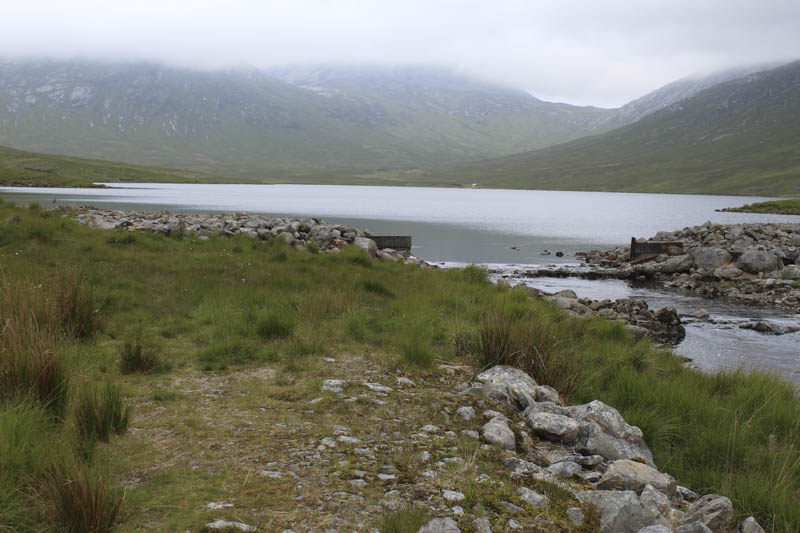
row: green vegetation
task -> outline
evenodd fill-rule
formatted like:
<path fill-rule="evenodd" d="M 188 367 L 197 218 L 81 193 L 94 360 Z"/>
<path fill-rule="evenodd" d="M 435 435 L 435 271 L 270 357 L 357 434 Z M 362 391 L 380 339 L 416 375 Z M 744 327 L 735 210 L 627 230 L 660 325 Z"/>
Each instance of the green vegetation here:
<path fill-rule="evenodd" d="M 800 152 L 796 149 L 800 141 L 800 131 L 796 126 L 800 116 L 800 87 L 797 83 L 800 61 L 773 70 L 718 85 L 624 127 L 540 150 L 464 165 L 454 171 L 434 173 L 440 181 L 454 180 L 464 183 L 476 182 L 485 188 L 510 188 L 703 194 L 731 194 L 773 196 L 800 196 Z"/>
<path fill-rule="evenodd" d="M 723 209 L 723 211 L 730 212 L 764 213 L 773 214 L 800 215 L 800 199 L 788 199 L 783 200 L 760 202 L 751 204 L 747 204 L 743 206 Z"/>
<path fill-rule="evenodd" d="M 175 238 L 96 231 L 45 211 L 0 204 L 1 319 L 8 326 L 0 332 L 0 376 L 4 393 L 0 406 L 0 512 L 20 531 L 37 531 L 50 521 L 86 510 L 96 525 L 117 522 L 119 531 L 199 529 L 216 516 L 205 504 L 235 498 L 234 516 L 278 529 L 290 521 L 305 518 L 304 509 L 327 505 L 323 490 L 347 490 L 347 468 L 362 467 L 358 455 L 341 445 L 335 450 L 341 460 L 304 469 L 303 510 L 297 508 L 296 478 L 259 475 L 271 460 L 288 469 L 299 445 L 315 446 L 339 424 L 357 428 L 444 423 L 442 408 L 455 409 L 437 388 L 422 388 L 423 381 L 451 390 L 468 376 L 451 376 L 435 363 L 480 367 L 503 361 L 523 367 L 542 383 L 556 387 L 571 403 L 599 399 L 618 408 L 629 422 L 640 426 L 660 468 L 695 490 L 729 495 L 739 513 L 755 515 L 768 530 L 794 533 L 800 526 L 796 495 L 800 489 L 800 406 L 794 387 L 769 375 L 727 372 L 709 376 L 684 367 L 673 354 L 636 341 L 617 322 L 573 320 L 547 302 L 531 299 L 526 291 L 491 285 L 478 267 L 459 270 L 422 269 L 371 259 L 358 248 L 320 254 L 289 248 L 280 238 L 265 243 L 245 237 L 198 239 L 190 234 Z M 469 490 L 464 472 L 495 472 L 497 463 L 477 446 L 458 445 L 464 461 L 436 478 L 464 489 L 472 507 L 494 516 L 504 512 L 495 504 L 501 497 L 514 502 L 511 485 Z M 173 369 L 169 373 L 121 373 L 119 351 L 141 329 L 159 335 L 160 358 Z M 407 375 L 419 384 L 412 396 L 396 395 L 384 406 L 360 397 L 360 381 L 377 373 L 384 376 Z M 63 368 L 39 388 L 30 371 L 17 371 L 26 334 L 32 366 L 46 353 Z M 320 393 L 322 379 L 346 375 L 352 403 Z M 419 461 L 405 456 L 402 449 L 376 463 L 396 465 L 400 479 L 418 473 Z M 569 496 L 551 487 L 537 487 L 558 502 L 550 511 L 560 521 Z M 58 293 L 91 300 L 92 314 L 84 304 L 56 305 Z M 401 513 L 381 518 L 403 527 L 413 516 Z M 70 374 L 99 387 L 65 386 Z M 119 511 L 117 488 L 126 486 L 124 509 Z M 123 397 L 135 407 L 131 418 Z M 128 425 L 132 431 L 113 438 Z M 52 480 L 77 480 L 67 485 Z"/>
<path fill-rule="evenodd" d="M 185 183 L 211 183 L 224 181 L 224 179 L 213 175 L 187 171 L 155 168 L 72 157 L 33 153 L 0 146 L 0 186 L 52 187 L 93 187 L 95 182 L 162 182 Z"/>

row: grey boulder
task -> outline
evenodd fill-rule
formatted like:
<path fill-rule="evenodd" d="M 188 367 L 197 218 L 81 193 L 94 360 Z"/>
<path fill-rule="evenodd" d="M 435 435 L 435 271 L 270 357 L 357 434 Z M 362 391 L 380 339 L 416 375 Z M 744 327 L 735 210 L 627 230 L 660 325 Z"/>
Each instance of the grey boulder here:
<path fill-rule="evenodd" d="M 628 533 L 637 532 L 643 528 L 654 525 L 668 525 L 665 519 L 658 513 L 642 505 L 634 491 L 603 491 L 593 490 L 578 492 L 577 497 L 582 504 L 590 504 L 596 507 L 601 516 L 600 524 L 602 533 Z"/>
<path fill-rule="evenodd" d="M 682 524 L 690 524 L 694 522 L 700 522 L 706 526 L 714 533 L 724 533 L 726 530 L 726 526 L 733 516 L 733 508 L 729 499 L 721 495 L 709 494 L 701 497 L 694 502 L 687 512 L 683 520 Z"/>
<path fill-rule="evenodd" d="M 548 440 L 569 443 L 575 442 L 578 436 L 580 430 L 580 426 L 578 422 L 569 417 L 561 415 L 542 412 L 528 412 L 525 416 L 526 422 L 536 435 Z"/>
<path fill-rule="evenodd" d="M 676 480 L 671 476 L 660 472 L 651 466 L 627 459 L 622 459 L 611 462 L 596 487 L 600 489 L 607 490 L 632 490 L 640 494 L 648 485 L 669 496 L 675 493 L 677 485 Z"/>
<path fill-rule="evenodd" d="M 757 246 L 751 246 L 745 250 L 736 262 L 736 266 L 742 270 L 749 273 L 756 274 L 762 272 L 770 272 L 777 269 L 779 265 L 779 258 L 773 253 L 765 250 L 761 247 Z"/>
<path fill-rule="evenodd" d="M 506 450 L 513 450 L 517 447 L 514 433 L 510 428 L 506 419 L 502 417 L 494 417 L 482 427 L 481 431 L 484 439 L 487 443 L 492 444 Z"/>
<path fill-rule="evenodd" d="M 586 455 L 598 454 L 609 460 L 626 459 L 642 459 L 649 465 L 654 466 L 652 454 L 644 441 L 642 432 L 638 427 L 627 424 L 617 410 L 597 400 L 590 403 L 566 408 L 572 418 L 578 421 L 581 427 L 577 443 L 577 448 Z"/>
<path fill-rule="evenodd" d="M 482 392 L 489 397 L 519 412 L 523 411 L 534 403 L 537 395 L 536 390 L 537 384 L 533 378 L 520 369 L 504 365 L 497 365 L 479 374 L 477 378 L 483 385 Z"/>
<path fill-rule="evenodd" d="M 429 521 L 418 530 L 418 533 L 461 533 L 455 521 L 451 518 L 447 517 L 448 518 L 434 518 Z"/>
<path fill-rule="evenodd" d="M 731 262 L 732 258 L 731 254 L 727 250 L 717 247 L 699 247 L 691 251 L 694 258 L 695 267 L 709 270 L 713 270 L 718 268 Z"/>
<path fill-rule="evenodd" d="M 693 266 L 693 259 L 691 255 L 687 254 L 673 256 L 666 260 L 661 266 L 661 272 L 665 274 L 670 274 L 686 272 Z"/>

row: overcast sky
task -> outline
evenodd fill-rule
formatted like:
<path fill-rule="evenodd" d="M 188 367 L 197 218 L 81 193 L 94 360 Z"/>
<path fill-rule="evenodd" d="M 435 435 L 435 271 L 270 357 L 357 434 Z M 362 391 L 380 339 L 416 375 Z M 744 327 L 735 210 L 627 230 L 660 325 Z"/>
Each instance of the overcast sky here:
<path fill-rule="evenodd" d="M 149 60 L 208 69 L 245 64 L 262 67 L 292 64 L 442 64 L 490 80 L 525 89 L 545 100 L 615 107 L 679 77 L 735 66 L 800 58 L 800 0 L 557 0 L 553 1 L 519 0 L 373 0 L 221 0 L 0 0 L 0 57 L 38 56 Z"/>

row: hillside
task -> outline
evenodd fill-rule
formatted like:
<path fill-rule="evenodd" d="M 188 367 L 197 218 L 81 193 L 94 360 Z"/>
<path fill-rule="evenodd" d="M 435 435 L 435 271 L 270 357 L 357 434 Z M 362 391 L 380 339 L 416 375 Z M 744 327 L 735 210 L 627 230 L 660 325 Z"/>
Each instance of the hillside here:
<path fill-rule="evenodd" d="M 720 84 L 673 104 L 634 123 L 612 131 L 541 150 L 466 165 L 439 177 L 457 177 L 463 183 L 478 182 L 481 186 L 540 189 L 777 195 L 800 195 L 800 73 L 800 61 Z"/>
<path fill-rule="evenodd" d="M 70 187 L 91 187 L 96 182 L 135 182 L 212 183 L 225 181 L 222 177 L 207 174 L 182 170 L 154 168 L 102 161 L 62 156 L 54 156 L 22 151 L 0 146 L 0 185 L 5 186 Z"/>
<path fill-rule="evenodd" d="M 206 72 L 146 64 L 112 64 L 42 61 L 0 63 L 0 144 L 26 150 L 209 172 L 240 178 L 260 178 L 288 171 L 293 175 L 309 176 L 317 172 L 366 172 L 433 167 L 530 150 L 578 138 L 596 129 L 595 122 L 613 111 L 543 102 L 524 92 L 476 82 L 440 69 L 286 69 L 272 74 L 252 69 Z"/>

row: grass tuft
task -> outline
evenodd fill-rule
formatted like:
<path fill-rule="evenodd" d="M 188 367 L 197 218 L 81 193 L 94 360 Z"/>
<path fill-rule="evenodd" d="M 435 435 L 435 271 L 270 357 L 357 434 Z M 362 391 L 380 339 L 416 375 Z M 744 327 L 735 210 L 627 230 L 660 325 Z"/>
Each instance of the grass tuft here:
<path fill-rule="evenodd" d="M 75 398 L 74 415 L 76 430 L 84 442 L 91 443 L 95 441 L 107 442 L 112 434 L 120 435 L 126 432 L 130 421 L 131 411 L 130 405 L 123 401 L 120 393 L 119 386 L 107 381 L 103 386 L 87 383 L 80 387 Z"/>
<path fill-rule="evenodd" d="M 46 478 L 45 489 L 47 495 L 52 503 L 52 517 L 59 530 L 70 533 L 105 533 L 113 531 L 120 514 L 123 498 L 119 492 L 112 490 L 101 474 L 85 463 L 74 460 L 67 466 L 63 464 L 53 466 Z"/>
<path fill-rule="evenodd" d="M 136 373 L 145 374 L 156 373 L 165 369 L 165 365 L 161 358 L 158 346 L 153 342 L 145 338 L 141 327 L 139 327 L 133 339 L 125 341 L 120 351 L 119 362 L 121 373 L 126 374 Z"/>
<path fill-rule="evenodd" d="M 376 527 L 383 533 L 416 533 L 430 519 L 430 515 L 427 510 L 414 506 L 408 506 L 397 510 L 387 512 L 380 517 Z"/>

